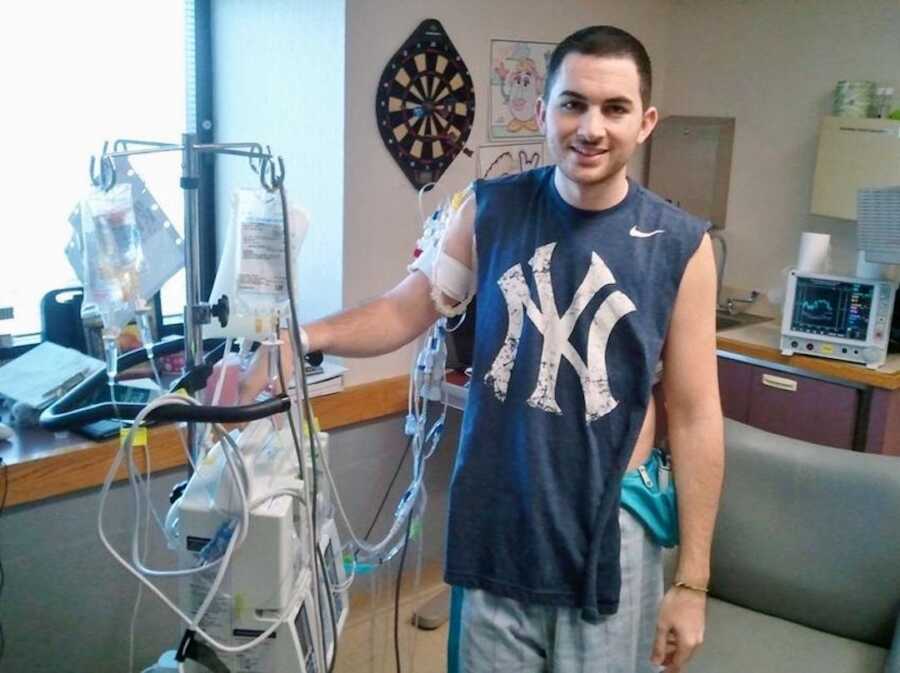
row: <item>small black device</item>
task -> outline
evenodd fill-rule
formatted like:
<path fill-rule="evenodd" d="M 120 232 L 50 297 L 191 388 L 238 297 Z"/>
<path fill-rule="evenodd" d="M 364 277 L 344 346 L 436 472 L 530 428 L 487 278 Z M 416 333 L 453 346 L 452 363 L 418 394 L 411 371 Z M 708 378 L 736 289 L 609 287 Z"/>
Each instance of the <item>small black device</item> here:
<path fill-rule="evenodd" d="M 890 337 L 888 349 L 888 353 L 895 353 L 900 352 L 900 292 L 895 297 L 892 321 L 890 331 Z"/>
<path fill-rule="evenodd" d="M 117 419 L 103 419 L 72 428 L 74 432 L 93 440 L 98 441 L 107 439 L 117 436 L 122 428 L 131 424 Z M 133 403 L 146 404 L 153 396 L 152 390 L 119 384 L 115 384 L 115 402 L 120 403 Z M 108 385 L 97 388 L 87 404 L 98 404 L 111 401 Z"/>
<path fill-rule="evenodd" d="M 446 341 L 447 349 L 447 368 L 459 371 L 463 371 L 472 366 L 474 351 L 476 312 L 476 296 L 469 304 L 465 313 L 460 316 L 448 319 L 447 324 L 448 332 Z"/>

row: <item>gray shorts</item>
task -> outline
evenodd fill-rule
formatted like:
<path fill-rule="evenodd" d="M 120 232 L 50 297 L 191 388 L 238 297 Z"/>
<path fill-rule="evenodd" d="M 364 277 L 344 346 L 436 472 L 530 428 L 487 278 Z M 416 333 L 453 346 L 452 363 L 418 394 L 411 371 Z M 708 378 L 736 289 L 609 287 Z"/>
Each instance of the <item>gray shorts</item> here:
<path fill-rule="evenodd" d="M 481 590 L 456 587 L 452 588 L 450 631 L 448 643 L 448 673 L 539 673 L 655 673 L 661 669 L 650 662 L 659 605 L 663 594 L 662 549 L 651 541 L 641 524 L 628 512 L 620 510 L 622 587 L 618 613 L 603 618 L 597 625 L 582 621 L 579 608 L 566 608 L 529 604 L 491 594 Z"/>

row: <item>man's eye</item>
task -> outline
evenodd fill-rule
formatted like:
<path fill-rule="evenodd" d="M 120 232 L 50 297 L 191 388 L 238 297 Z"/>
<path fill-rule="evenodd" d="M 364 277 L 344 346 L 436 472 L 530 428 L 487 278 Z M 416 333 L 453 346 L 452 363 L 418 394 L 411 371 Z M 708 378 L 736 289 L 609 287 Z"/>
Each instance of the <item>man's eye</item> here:
<path fill-rule="evenodd" d="M 618 105 L 614 105 L 607 108 L 609 113 L 615 115 L 622 115 L 627 113 L 629 111 L 624 106 Z"/>
<path fill-rule="evenodd" d="M 561 106 L 564 110 L 571 111 L 579 110 L 581 108 L 581 104 L 579 101 L 570 100 L 562 102 Z"/>

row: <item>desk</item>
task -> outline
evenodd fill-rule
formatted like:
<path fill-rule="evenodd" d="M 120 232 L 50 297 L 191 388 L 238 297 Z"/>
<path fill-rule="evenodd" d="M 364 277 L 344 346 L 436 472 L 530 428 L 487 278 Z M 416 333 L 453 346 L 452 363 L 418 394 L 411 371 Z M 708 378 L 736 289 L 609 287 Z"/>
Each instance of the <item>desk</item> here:
<path fill-rule="evenodd" d="M 18 430 L 11 442 L 0 441 L 0 456 L 8 467 L 7 506 L 21 505 L 101 485 L 117 448 L 117 440 L 94 442 L 70 433 L 50 433 L 40 429 Z M 323 430 L 330 430 L 368 421 L 403 412 L 407 409 L 408 377 L 402 376 L 350 387 L 339 393 L 314 398 L 311 404 Z M 154 472 L 186 465 L 186 460 L 183 446 L 176 427 L 168 424 L 151 430 L 151 465 Z M 135 451 L 135 458 L 141 469 L 145 469 L 143 451 Z M 116 479 L 123 479 L 127 476 L 123 467 Z"/>

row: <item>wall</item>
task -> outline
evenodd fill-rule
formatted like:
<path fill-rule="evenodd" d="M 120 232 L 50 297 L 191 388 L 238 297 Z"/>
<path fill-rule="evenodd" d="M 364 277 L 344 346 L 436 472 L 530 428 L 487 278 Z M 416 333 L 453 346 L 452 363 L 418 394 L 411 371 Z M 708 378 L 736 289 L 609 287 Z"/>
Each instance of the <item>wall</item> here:
<path fill-rule="evenodd" d="M 834 250 L 833 267 L 836 272 L 852 272 L 855 267 L 856 243 L 855 222 L 811 215 L 809 209 L 816 154 L 818 121 L 830 112 L 832 93 L 838 79 L 869 79 L 897 87 L 900 62 L 897 37 L 900 32 L 900 5 L 894 0 L 762 0 L 722 2 L 718 0 L 673 0 L 669 26 L 664 114 L 688 114 L 736 117 L 736 129 L 726 233 L 730 251 L 724 284 L 741 288 L 767 289 L 781 283 L 780 269 L 795 262 L 801 231 L 831 233 Z"/>
<path fill-rule="evenodd" d="M 313 226 L 302 254 L 301 312 L 306 320 L 357 303 L 392 286 L 401 277 L 420 227 L 415 193 L 381 144 L 374 120 L 374 89 L 386 61 L 423 17 L 439 17 L 472 70 L 478 97 L 476 123 L 468 145 L 474 149 L 486 140 L 489 39 L 497 37 L 554 41 L 585 23 L 611 22 L 637 33 L 657 59 L 662 54 L 668 5 L 652 0 L 624 3 L 567 0 L 555 5 L 522 6 L 507 0 L 486 4 L 471 0 L 455 3 L 351 0 L 347 9 L 341 0 L 270 0 L 263 5 L 249 0 L 217 0 L 213 4 L 216 141 L 261 141 L 286 159 L 288 194 L 311 211 Z M 0 517 L 0 555 L 6 572 L 0 614 L 7 641 L 2 670 L 54 673 L 61 671 L 119 672 L 127 669 L 130 625 L 136 590 L 135 581 L 114 563 L 96 537 L 97 490 L 92 490 L 34 505 L 11 508 Z M 365 532 L 404 450 L 401 417 L 334 432 L 330 449 L 335 475 L 354 529 Z M 424 558 L 430 562 L 443 558 L 447 487 L 458 437 L 459 414 L 451 412 L 443 446 L 428 464 L 429 505 L 425 523 Z M 176 643 L 182 629 L 156 599 L 144 595 L 138 617 L 135 648 L 138 671 Z M 234 186 L 254 186 L 254 177 L 241 158 L 218 159 L 217 209 L 220 246 L 229 221 L 229 197 Z M 126 549 L 133 523 L 127 488 L 118 486 L 109 500 L 109 534 L 117 549 Z M 406 371 L 407 353 L 352 364 L 350 382 L 374 379 Z M 444 192 L 460 188 L 474 177 L 474 159 L 459 157 L 441 183 Z M 400 492 L 410 478 L 408 459 L 373 534 L 386 531 Z M 155 503 L 164 512 L 170 487 L 185 475 L 177 470 L 155 480 Z M 149 562 L 158 566 L 171 562 L 171 555 L 157 538 Z M 664 77 L 658 77 L 656 91 L 661 97 Z"/>
<path fill-rule="evenodd" d="M 129 632 L 138 583 L 103 549 L 97 534 L 98 490 L 93 490 L 7 510 L 0 518 L 0 557 L 5 575 L 0 611 L 6 646 L 0 670 L 39 673 L 81 672 L 114 673 L 128 672 Z M 352 525 L 363 536 L 401 458 L 405 446 L 400 417 L 332 432 L 329 448 L 334 477 Z M 436 564 L 443 556 L 446 491 L 458 436 L 459 414 L 451 410 L 444 442 L 427 464 L 425 482 L 430 497 L 424 523 L 423 559 Z M 182 630 L 176 619 L 154 596 L 145 591 L 138 612 L 135 646 L 136 671 L 140 671 L 178 643 Z M 107 503 L 104 530 L 118 553 L 128 556 L 134 519 L 130 488 L 121 484 L 114 488 Z M 162 517 L 166 514 L 171 487 L 185 477 L 184 470 L 175 470 L 156 477 L 152 483 L 154 504 Z M 400 494 L 411 478 L 407 459 L 375 528 L 373 539 L 386 530 Z M 175 558 L 158 535 L 153 536 L 148 566 L 173 568 Z M 170 598 L 175 596 L 176 586 L 173 581 L 160 583 Z M 392 566 L 384 577 L 392 586 L 397 570 Z M 368 582 L 356 582 L 355 591 L 368 591 Z M 414 568 L 411 556 L 406 568 Z"/>
<path fill-rule="evenodd" d="M 344 164 L 344 61 L 345 9 L 343 0 L 267 0 L 264 4 L 253 0 L 218 0 L 212 2 L 215 132 L 216 142 L 260 142 L 285 159 L 288 201 L 304 206 L 310 213 L 311 227 L 300 256 L 299 308 L 303 321 L 340 309 L 342 284 L 340 260 L 343 236 Z M 217 159 L 217 238 L 221 253 L 225 229 L 230 226 L 230 199 L 234 187 L 253 187 L 258 184 L 246 161 L 231 156 Z"/>
<path fill-rule="evenodd" d="M 510 38 L 555 42 L 576 29 L 590 24 L 609 23 L 628 29 L 644 41 L 652 60 L 663 63 L 670 3 L 653 0 L 637 0 L 626 3 L 609 0 L 564 0 L 553 3 L 526 3 L 501 0 L 487 3 L 474 0 L 460 0 L 450 3 L 433 0 L 348 0 L 346 72 L 347 81 L 345 146 L 347 153 L 345 168 L 343 305 L 352 307 L 394 286 L 403 276 L 417 238 L 421 232 L 416 193 L 384 147 L 376 125 L 374 107 L 375 90 L 384 66 L 422 19 L 431 17 L 439 19 L 469 68 L 476 90 L 476 117 L 468 145 L 472 150 L 487 142 L 487 130 L 490 38 Z M 406 372 L 412 354 L 409 347 L 394 354 L 370 360 L 348 362 L 351 382 L 377 379 Z M 446 196 L 463 187 L 475 177 L 475 159 L 460 154 L 440 180 L 437 192 Z M 654 96 L 663 99 L 667 85 L 659 67 Z M 432 211 L 440 199 L 434 192 L 426 197 L 426 211 Z"/>

